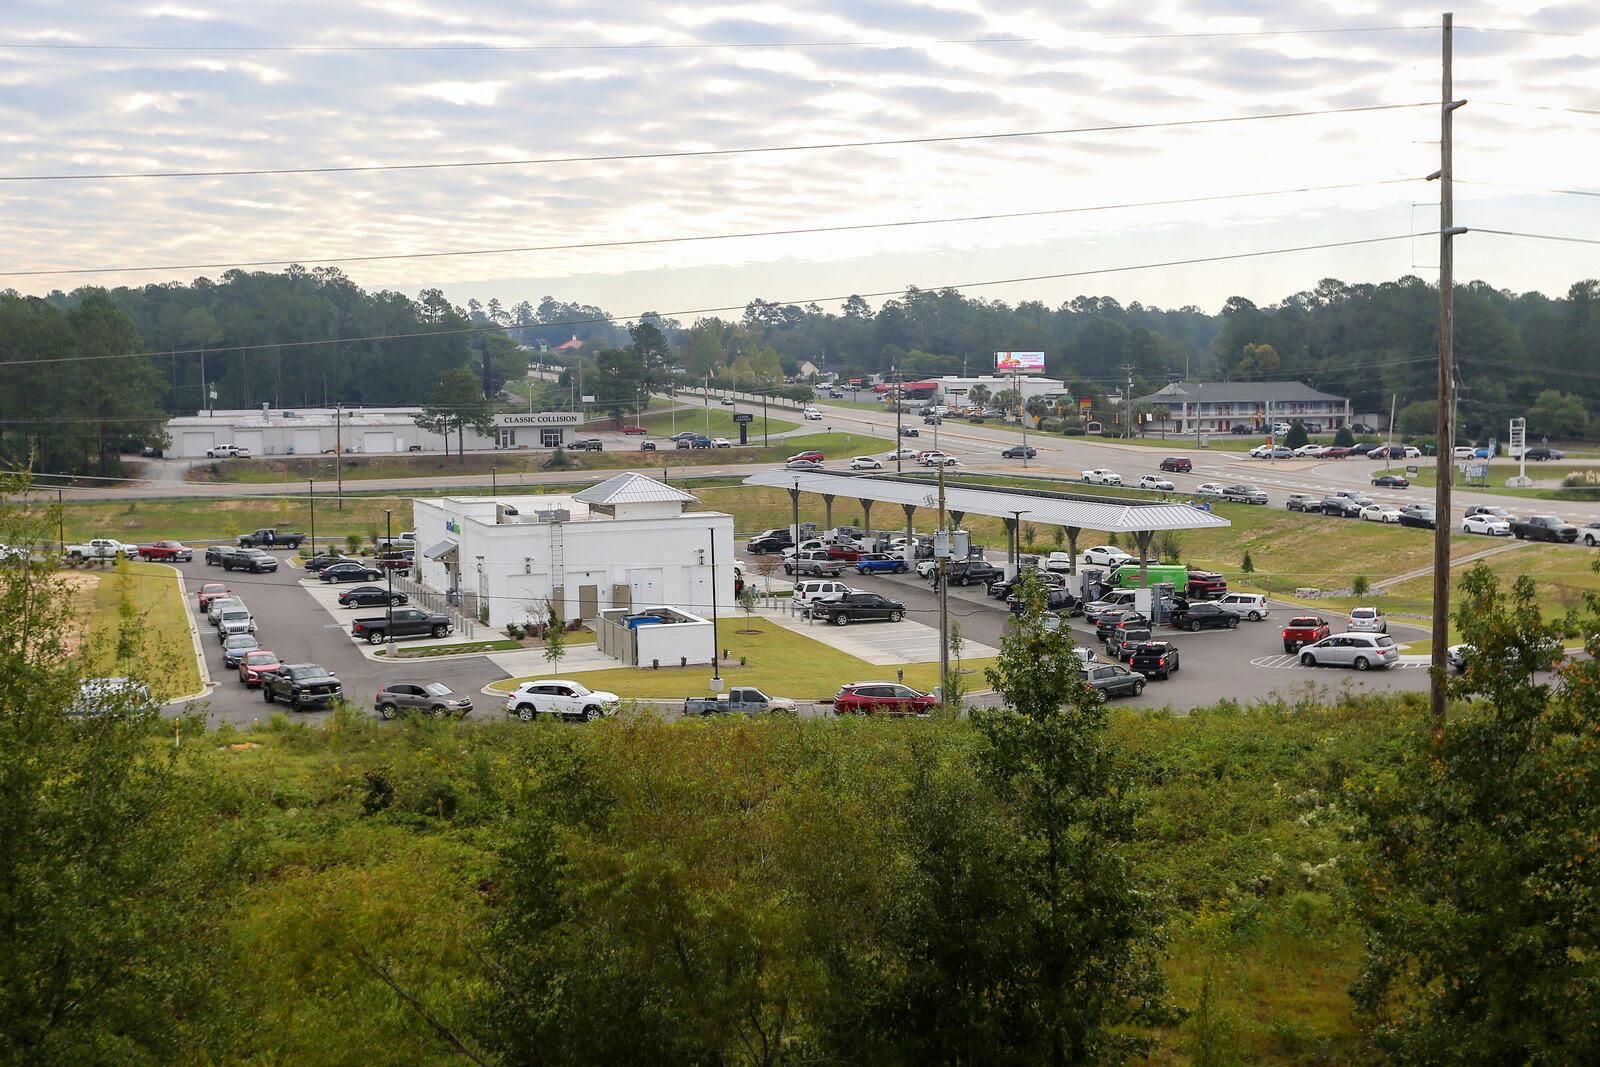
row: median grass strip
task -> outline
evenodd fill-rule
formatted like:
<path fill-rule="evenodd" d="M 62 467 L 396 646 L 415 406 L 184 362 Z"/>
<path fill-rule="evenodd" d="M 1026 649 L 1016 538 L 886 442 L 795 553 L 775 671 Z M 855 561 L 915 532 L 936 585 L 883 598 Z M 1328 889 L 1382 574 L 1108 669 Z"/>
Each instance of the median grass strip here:
<path fill-rule="evenodd" d="M 727 685 L 757 687 L 771 695 L 807 700 L 830 699 L 843 683 L 868 680 L 894 680 L 896 667 L 873 665 L 818 641 L 786 629 L 769 620 L 757 618 L 720 621 L 718 626 L 719 646 L 730 653 L 734 666 L 724 666 L 719 670 Z M 553 668 L 538 677 L 559 675 L 579 681 L 591 689 L 616 693 L 619 697 L 635 699 L 677 699 L 690 695 L 706 695 L 713 668 L 704 665 L 687 667 L 629 668 L 569 673 Z M 917 663 L 904 666 L 905 683 L 925 692 L 938 685 L 938 663 Z M 968 687 L 984 687 L 981 670 L 993 664 L 993 659 L 966 660 L 961 667 L 980 674 L 968 676 Z M 528 678 L 515 678 L 492 683 L 491 688 L 506 693 Z M 742 656 L 747 665 L 736 666 Z"/>
<path fill-rule="evenodd" d="M 158 699 L 165 701 L 200 691 L 201 682 L 178 575 L 165 565 L 146 563 L 121 563 L 113 570 L 99 574 L 92 595 L 88 632 L 84 647 L 88 672 L 102 676 L 133 675 L 147 682 Z M 119 642 L 122 631 L 131 639 Z"/>
<path fill-rule="evenodd" d="M 637 423 L 654 436 L 665 437 L 675 432 L 694 432 L 710 437 L 723 437 L 736 441 L 738 437 L 738 425 L 733 420 L 734 409 L 714 404 L 708 408 L 682 408 L 672 411 L 649 415 Z M 761 433 L 765 424 L 767 433 L 779 433 L 793 430 L 799 427 L 797 422 L 777 417 L 775 413 L 769 413 L 764 420 L 759 405 L 740 404 L 739 413 L 754 415 L 747 431 L 752 439 Z"/>

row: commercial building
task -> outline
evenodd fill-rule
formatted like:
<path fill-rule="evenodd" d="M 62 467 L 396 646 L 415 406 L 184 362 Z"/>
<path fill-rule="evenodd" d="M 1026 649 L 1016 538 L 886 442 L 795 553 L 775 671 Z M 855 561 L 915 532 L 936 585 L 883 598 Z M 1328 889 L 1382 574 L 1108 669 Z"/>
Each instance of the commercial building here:
<path fill-rule="evenodd" d="M 414 451 L 443 451 L 445 436 L 423 430 L 415 424 L 421 407 L 272 409 L 264 405 L 260 409 L 222 410 L 174 418 L 166 424 L 171 443 L 166 455 L 176 458 L 205 459 L 209 450 L 224 444 L 248 448 L 253 456 L 314 455 L 337 450 L 353 454 L 387 454 Z M 583 416 L 576 412 L 498 413 L 491 436 L 467 427 L 461 440 L 468 450 L 527 448 L 551 448 L 568 445 Z M 452 432 L 449 444 L 453 449 L 457 443 Z"/>
<path fill-rule="evenodd" d="M 454 497 L 414 500 L 414 527 L 420 551 L 418 576 L 424 586 L 460 597 L 463 612 L 496 627 L 541 618 L 547 603 L 554 603 L 564 619 L 596 620 L 602 610 L 663 605 L 700 617 L 730 611 L 733 605 L 734 522 L 730 514 L 687 511 L 697 498 L 641 474 L 623 473 L 577 493 Z"/>
<path fill-rule="evenodd" d="M 937 402 L 956 407 L 973 406 L 972 391 L 979 386 L 986 388 L 990 396 L 1016 388 L 1025 402 L 1036 396 L 1054 398 L 1067 393 L 1064 381 L 1030 374 L 1019 374 L 1014 379 L 1011 375 L 945 376 L 922 380 L 938 384 Z"/>
<path fill-rule="evenodd" d="M 1237 425 L 1253 430 L 1267 430 L 1276 422 L 1291 422 L 1298 419 L 1314 432 L 1330 432 L 1351 423 L 1350 399 L 1323 393 L 1300 382 L 1276 382 L 1172 383 L 1153 394 L 1137 398 L 1136 403 L 1153 407 L 1155 421 L 1145 424 L 1145 433 L 1198 434 L 1229 433 Z"/>

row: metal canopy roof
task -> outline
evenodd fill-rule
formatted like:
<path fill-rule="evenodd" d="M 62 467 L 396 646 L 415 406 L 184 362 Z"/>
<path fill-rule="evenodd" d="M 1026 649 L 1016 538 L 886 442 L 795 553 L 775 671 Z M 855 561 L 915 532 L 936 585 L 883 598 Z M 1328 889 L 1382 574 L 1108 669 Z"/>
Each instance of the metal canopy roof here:
<path fill-rule="evenodd" d="M 945 510 L 1002 518 L 1021 516 L 1030 522 L 1105 531 L 1150 531 L 1225 528 L 1231 526 L 1229 520 L 1185 503 L 1148 501 L 1039 490 L 947 483 L 945 491 Z M 937 506 L 938 490 L 935 482 L 888 476 L 858 476 L 817 472 L 775 470 L 754 475 L 744 480 L 746 485 L 770 487 L 932 508 Z"/>

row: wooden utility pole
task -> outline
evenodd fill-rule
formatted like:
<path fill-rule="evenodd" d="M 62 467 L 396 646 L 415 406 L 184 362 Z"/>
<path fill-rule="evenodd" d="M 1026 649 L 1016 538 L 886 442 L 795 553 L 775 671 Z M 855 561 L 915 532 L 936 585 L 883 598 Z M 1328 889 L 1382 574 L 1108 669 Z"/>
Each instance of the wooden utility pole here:
<path fill-rule="evenodd" d="M 940 697 L 941 702 L 949 702 L 949 624 L 947 590 L 947 557 L 937 556 L 935 562 L 935 582 L 938 598 L 939 661 Z M 947 546 L 953 538 L 953 531 L 946 530 L 945 487 L 945 465 L 941 462 L 938 467 L 938 520 L 935 531 L 946 531 Z M 915 542 L 907 546 L 914 564 L 916 556 L 916 547 Z"/>
<path fill-rule="evenodd" d="M 1450 617 L 1451 460 L 1453 396 L 1453 237 L 1466 231 L 1453 225 L 1453 112 L 1466 102 L 1453 99 L 1453 15 L 1445 12 L 1442 23 L 1442 65 L 1440 169 L 1430 177 L 1440 181 L 1439 276 L 1439 316 L 1438 403 L 1435 456 L 1436 475 L 1431 662 L 1431 715 L 1435 732 L 1443 730 L 1447 712 L 1446 688 Z"/>

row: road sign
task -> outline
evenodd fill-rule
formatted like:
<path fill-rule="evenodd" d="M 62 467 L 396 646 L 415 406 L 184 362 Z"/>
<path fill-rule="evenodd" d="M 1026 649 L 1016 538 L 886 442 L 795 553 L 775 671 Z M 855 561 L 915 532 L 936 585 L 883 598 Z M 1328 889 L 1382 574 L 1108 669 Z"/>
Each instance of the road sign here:
<path fill-rule="evenodd" d="M 752 413 L 734 413 L 732 417 L 733 422 L 737 424 L 743 424 L 752 422 L 754 417 Z"/>
<path fill-rule="evenodd" d="M 1489 466 L 1487 462 L 1478 462 L 1466 464 L 1466 472 L 1469 478 L 1483 479 L 1487 479 Z"/>

